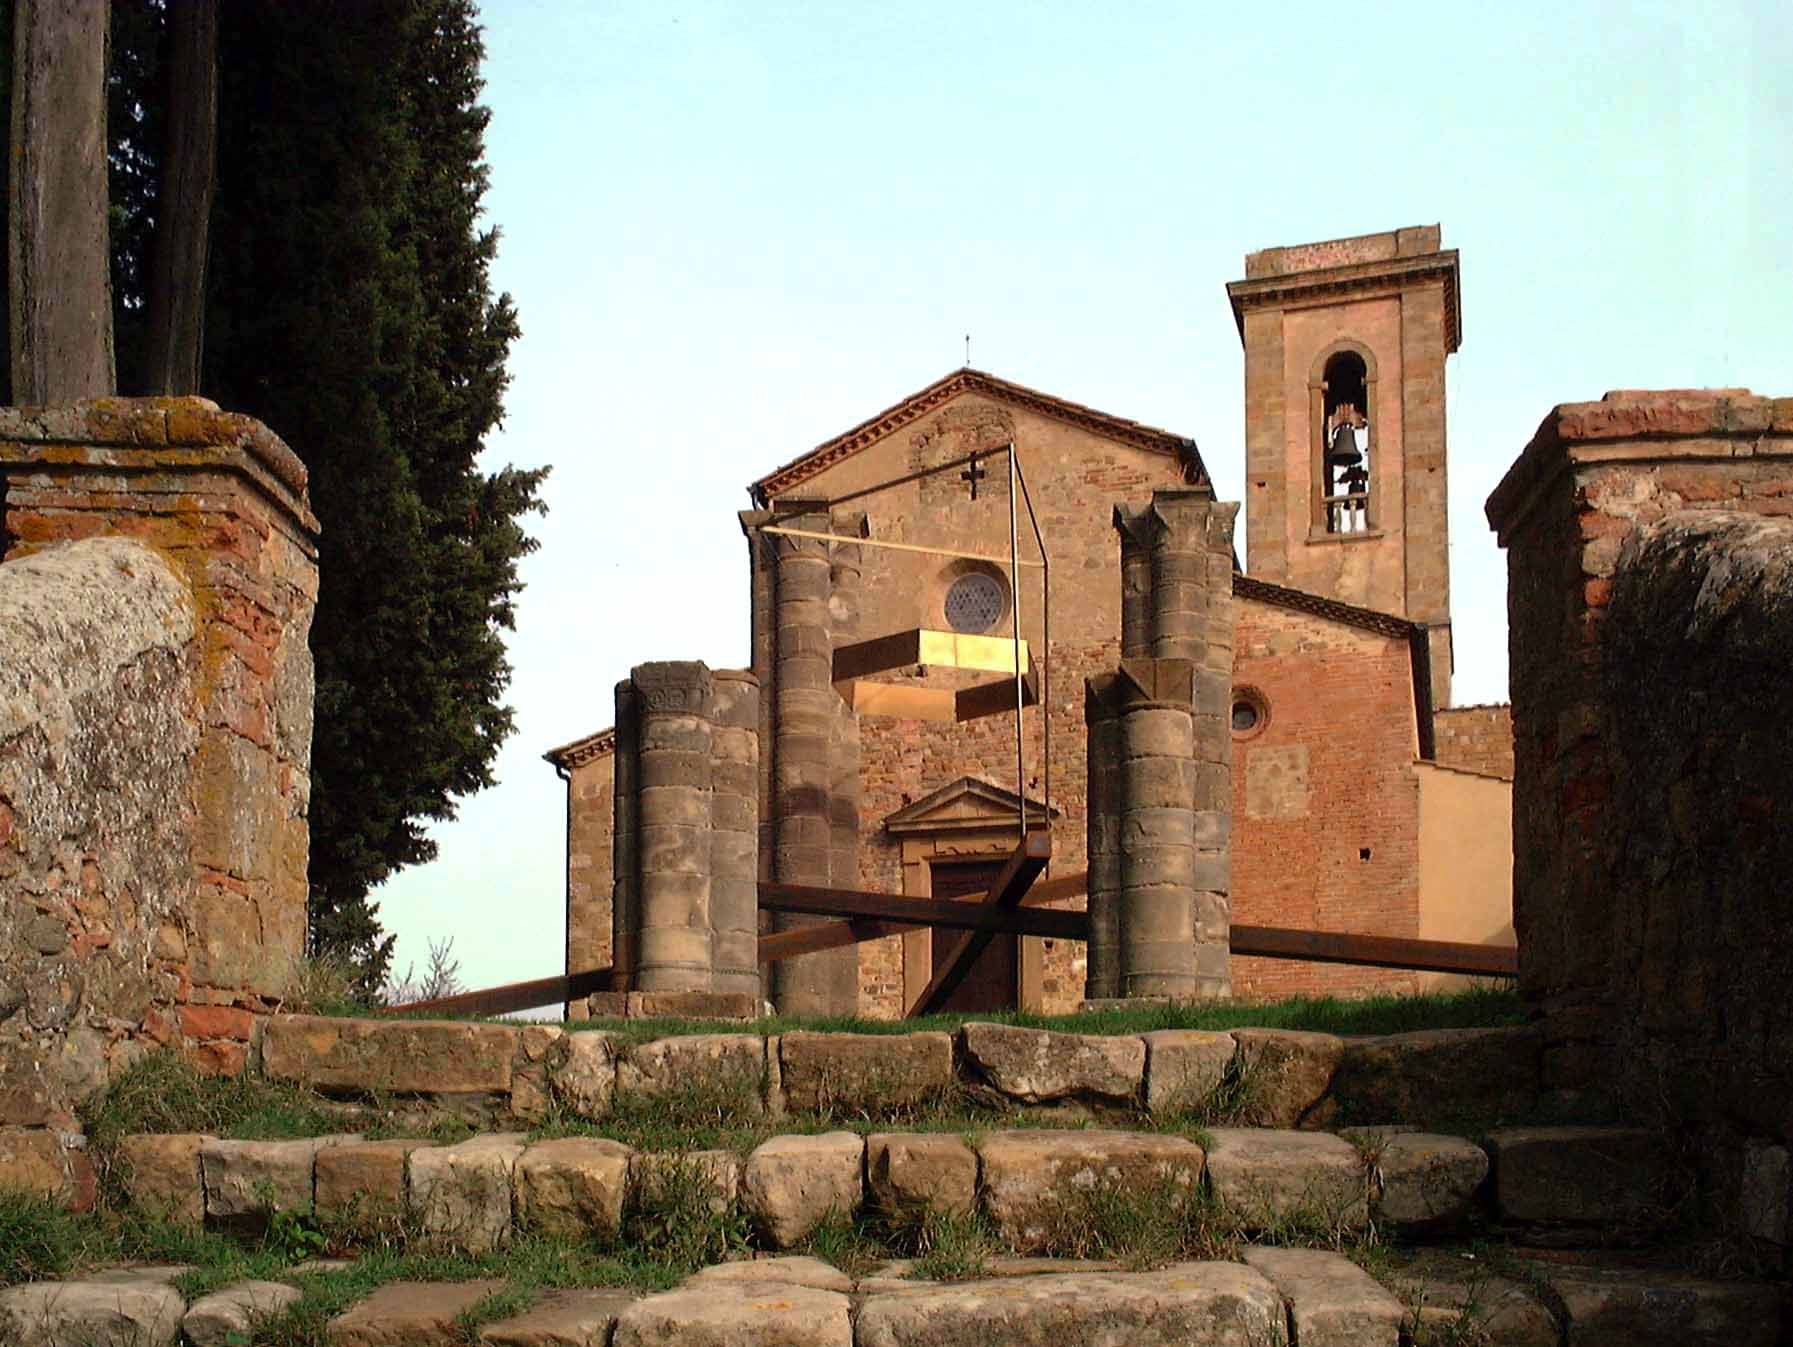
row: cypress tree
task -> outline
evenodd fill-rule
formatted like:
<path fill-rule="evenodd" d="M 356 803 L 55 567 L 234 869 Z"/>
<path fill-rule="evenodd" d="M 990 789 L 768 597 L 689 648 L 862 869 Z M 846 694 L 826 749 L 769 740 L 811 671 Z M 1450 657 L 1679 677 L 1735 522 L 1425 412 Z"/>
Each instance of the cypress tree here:
<path fill-rule="evenodd" d="M 501 414 L 505 358 L 519 328 L 508 296 L 491 297 L 488 270 L 497 239 L 475 225 L 485 182 L 478 32 L 466 0 L 374 0 L 322 10 L 279 0 L 234 0 L 220 9 L 218 181 L 213 217 L 203 390 L 226 406 L 260 417 L 287 439 L 310 467 L 313 505 L 323 525 L 319 600 L 311 639 L 318 671 L 313 767 L 310 940 L 314 951 L 352 957 L 369 993 L 382 981 L 392 952 L 367 893 L 395 869 L 435 855 L 422 823 L 455 815 L 454 798 L 492 784 L 491 763 L 513 720 L 500 699 L 509 677 L 501 632 L 512 625 L 517 561 L 534 547 L 518 517 L 538 508 L 542 472 L 481 472 L 476 456 Z"/>

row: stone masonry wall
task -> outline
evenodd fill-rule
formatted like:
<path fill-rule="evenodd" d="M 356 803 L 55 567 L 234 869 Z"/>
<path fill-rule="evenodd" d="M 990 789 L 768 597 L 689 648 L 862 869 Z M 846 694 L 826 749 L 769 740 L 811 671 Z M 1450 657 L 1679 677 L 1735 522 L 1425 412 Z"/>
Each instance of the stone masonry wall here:
<path fill-rule="evenodd" d="M 566 770 L 568 782 L 566 971 L 571 974 L 608 966 L 612 963 L 612 909 L 614 810 L 614 733 L 606 731 L 576 745 L 556 762 Z M 568 1005 L 569 1019 L 585 1018 L 588 1010 L 584 997 Z"/>
<path fill-rule="evenodd" d="M 1793 911 L 1787 820 L 1793 749 L 1785 718 L 1791 628 L 1787 516 L 1793 515 L 1793 401 L 1721 391 L 1623 392 L 1554 409 L 1488 502 L 1488 516 L 1508 551 L 1513 707 L 1516 735 L 1514 904 L 1523 991 L 1539 1010 L 1546 1035 L 1546 1083 L 1601 1086 L 1766 1140 L 1778 1159 L 1784 1215 L 1787 1145 L 1793 1135 L 1793 1025 L 1786 1011 L 1788 920 Z"/>
<path fill-rule="evenodd" d="M 304 944 L 312 668 L 307 639 L 316 590 L 315 522 L 306 505 L 304 465 L 263 425 L 190 398 L 98 401 L 63 408 L 0 408 L 0 484 L 4 485 L 3 664 L 0 668 L 0 1124 L 72 1126 L 74 1103 L 146 1044 L 177 1041 L 210 1069 L 233 1071 L 244 1065 L 255 1016 L 279 1003 Z"/>
<path fill-rule="evenodd" d="M 1514 773 L 1512 709 L 1507 703 L 1440 708 L 1434 711 L 1435 760 L 1441 765 L 1511 780 Z"/>

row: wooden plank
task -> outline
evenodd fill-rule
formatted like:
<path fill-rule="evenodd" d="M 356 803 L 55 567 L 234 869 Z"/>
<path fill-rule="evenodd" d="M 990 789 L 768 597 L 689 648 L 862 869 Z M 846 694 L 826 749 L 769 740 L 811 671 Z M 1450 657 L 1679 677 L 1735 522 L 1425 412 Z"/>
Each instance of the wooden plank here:
<path fill-rule="evenodd" d="M 1231 929 L 1231 952 L 1240 955 L 1487 976 L 1517 976 L 1517 951 L 1512 947 L 1234 924 Z"/>
<path fill-rule="evenodd" d="M 913 629 L 837 647 L 832 654 L 832 682 L 837 683 L 918 665 L 977 670 L 1013 674 L 1018 666 L 1024 669 L 1029 668 L 1029 652 L 1026 640 L 1017 643 L 1011 638 L 938 631 L 929 629 Z"/>
<path fill-rule="evenodd" d="M 962 722 L 986 716 L 1016 711 L 1015 682 L 1011 679 L 1003 679 L 957 690 L 955 702 L 955 718 Z M 1038 704 L 1038 686 L 1036 673 L 1030 664 L 1028 673 L 1022 679 L 1022 700 L 1025 707 Z"/>
<path fill-rule="evenodd" d="M 612 970 L 606 967 L 575 974 L 537 979 L 382 1009 L 379 1014 L 426 1014 L 449 1017 L 466 1016 L 491 1016 L 564 1003 L 584 996 L 613 990 Z"/>
<path fill-rule="evenodd" d="M 1027 641 L 1005 637 L 923 629 L 919 633 L 919 654 L 916 662 L 923 665 L 1012 674 L 1029 667 L 1029 650 Z"/>
<path fill-rule="evenodd" d="M 950 689 L 922 688 L 899 684 L 877 683 L 861 679 L 851 682 L 851 702 L 856 713 L 862 716 L 882 716 L 950 723 L 962 718 L 959 714 L 954 692 Z M 1012 709 L 1012 691 L 1009 700 Z"/>
<path fill-rule="evenodd" d="M 834 648 L 832 655 L 832 681 L 838 683 L 916 664 L 920 653 L 921 633 L 917 628 Z"/>
<path fill-rule="evenodd" d="M 1088 888 L 1088 872 L 1087 870 L 1035 883 L 1022 898 L 1023 906 L 1031 906 L 1087 894 Z"/>
<path fill-rule="evenodd" d="M 1086 913 L 1020 907 L 1019 903 L 1008 909 L 990 907 L 987 903 L 959 900 L 923 898 L 857 891 L 762 882 L 759 886 L 759 906 L 765 910 L 893 922 L 916 926 L 939 926 L 959 930 L 1028 935 L 1067 939 L 1087 939 L 1088 926 Z M 1043 831 L 1029 836 L 1029 845 L 1038 848 L 1048 845 Z"/>
<path fill-rule="evenodd" d="M 760 526 L 760 531 L 767 534 L 796 537 L 840 543 L 855 547 L 871 547 L 984 561 L 1006 567 L 1010 564 L 1010 557 L 970 552 L 950 548 L 899 542 L 868 537 L 862 538 L 774 525 Z M 1042 568 L 1042 561 L 1018 557 L 1018 564 L 1023 567 Z M 855 493 L 842 499 L 850 500 L 867 493 Z"/>
<path fill-rule="evenodd" d="M 997 911 L 1007 910 L 1010 916 L 1036 918 L 1047 916 L 1081 915 L 1085 917 L 1084 931 L 1087 939 L 1087 916 L 1083 914 L 1018 911 L 1021 901 L 1051 856 L 1050 836 L 1042 831 L 1028 834 L 1016 848 L 981 904 L 965 906 Z M 960 984 L 994 937 L 994 931 L 972 930 L 960 938 L 909 1011 L 910 1015 L 934 1013 Z"/>
<path fill-rule="evenodd" d="M 763 965 L 799 955 L 814 953 L 877 939 L 914 928 L 914 924 L 877 921 L 863 918 L 837 921 L 826 921 L 790 930 L 763 935 L 759 938 L 758 962 Z"/>

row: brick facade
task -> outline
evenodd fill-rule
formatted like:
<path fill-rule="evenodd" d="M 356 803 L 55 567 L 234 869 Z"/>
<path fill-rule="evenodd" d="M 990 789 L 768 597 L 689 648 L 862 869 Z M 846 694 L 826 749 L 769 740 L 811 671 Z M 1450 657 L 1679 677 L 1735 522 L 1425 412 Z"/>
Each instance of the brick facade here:
<path fill-rule="evenodd" d="M 1380 631 L 1242 595 L 1237 601 L 1235 685 L 1260 705 L 1260 723 L 1249 732 L 1234 734 L 1234 919 L 1235 923 L 1411 937 L 1419 935 L 1419 788 L 1412 768 L 1418 749 L 1411 639 L 1404 623 L 1390 622 Z M 1418 985 L 1416 976 L 1402 971 L 1234 956 L 1234 992 L 1245 997 L 1405 989 Z"/>

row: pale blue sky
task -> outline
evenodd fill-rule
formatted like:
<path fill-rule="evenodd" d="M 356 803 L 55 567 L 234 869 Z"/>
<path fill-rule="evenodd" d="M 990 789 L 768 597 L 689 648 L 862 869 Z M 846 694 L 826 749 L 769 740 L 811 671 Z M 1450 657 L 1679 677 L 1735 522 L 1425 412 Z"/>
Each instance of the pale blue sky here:
<path fill-rule="evenodd" d="M 518 730 L 499 762 L 500 783 L 435 830 L 441 859 L 398 876 L 376 895 L 404 966 L 450 935 L 471 987 L 560 972 L 563 952 L 564 789 L 541 752 L 610 723 L 613 682 L 646 658 L 747 662 L 745 549 L 734 520 L 748 481 L 958 366 L 969 331 L 978 368 L 1197 439 L 1222 496 L 1238 500 L 1242 482 L 1242 362 L 1224 290 L 1252 249 L 1438 221 L 1462 259 L 1463 349 L 1448 363 L 1452 585 L 1459 703 L 1505 697 L 1504 562 L 1480 514 L 1487 494 L 1552 405 L 1622 387 L 1740 385 L 1793 394 L 1793 8 L 1784 4 L 1428 5 L 706 4 L 493 0 L 485 5 L 490 217 L 504 232 L 493 277 L 522 313 L 506 422 L 487 461 L 555 465 L 511 645 Z"/>

